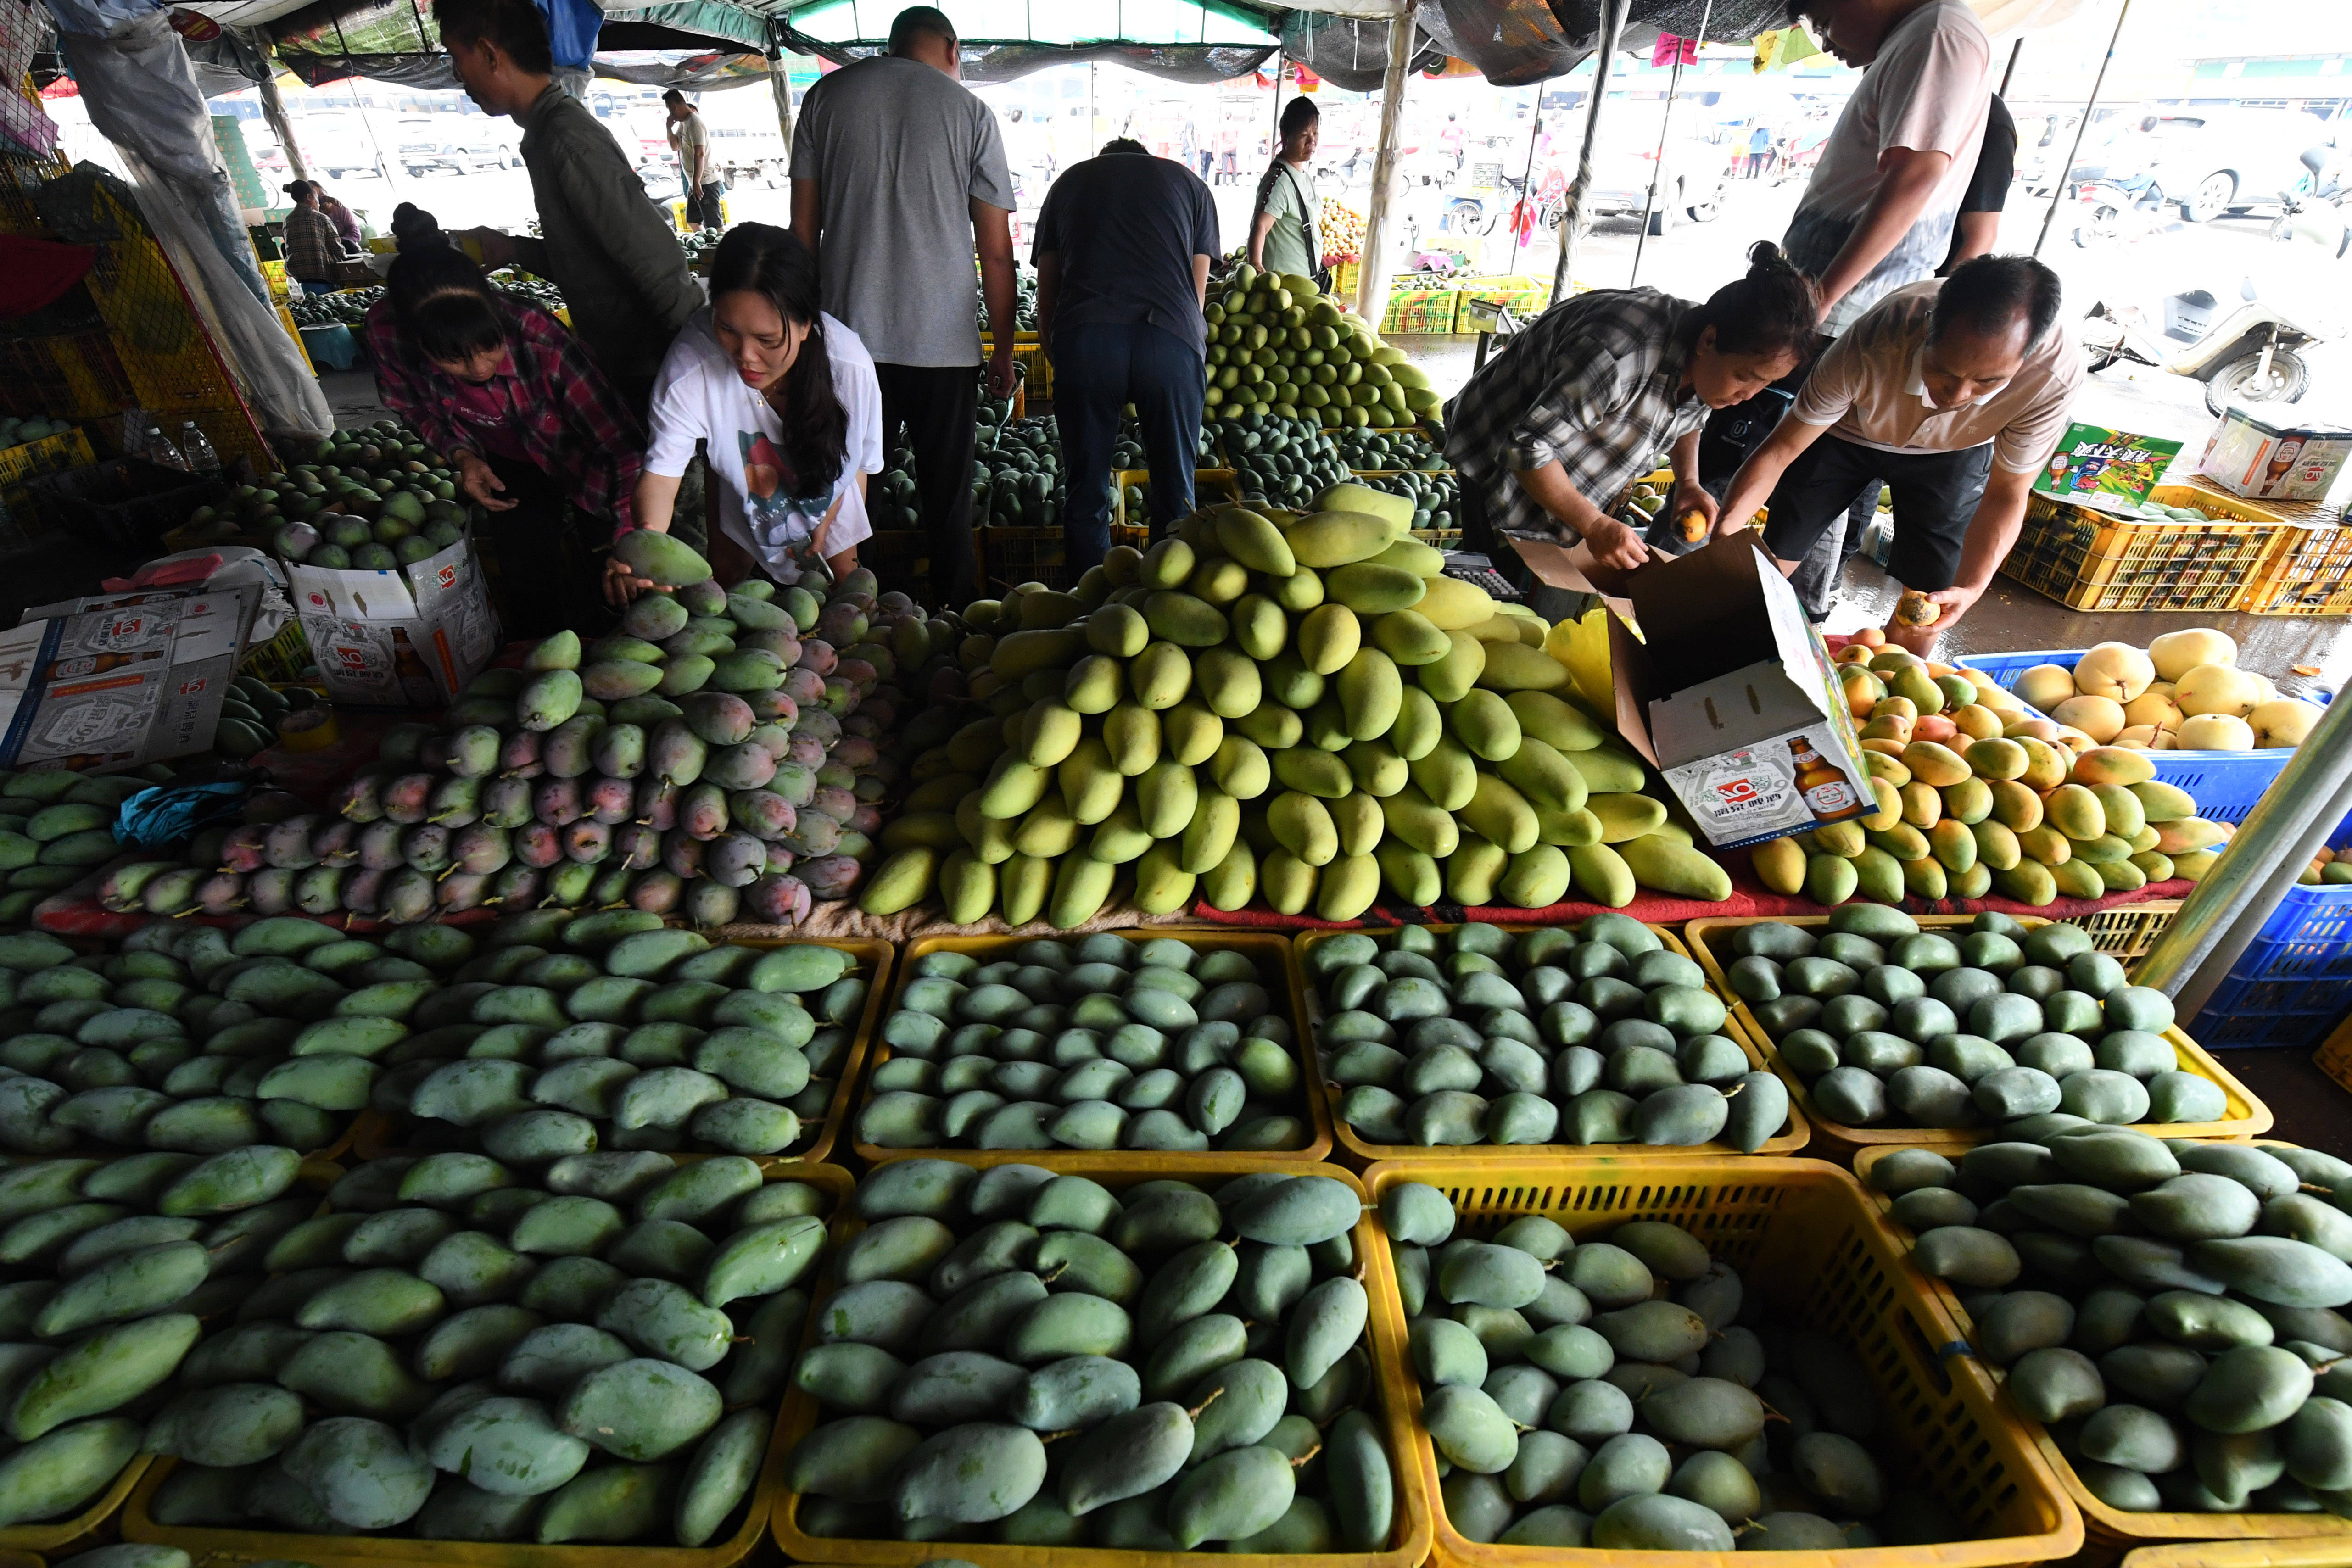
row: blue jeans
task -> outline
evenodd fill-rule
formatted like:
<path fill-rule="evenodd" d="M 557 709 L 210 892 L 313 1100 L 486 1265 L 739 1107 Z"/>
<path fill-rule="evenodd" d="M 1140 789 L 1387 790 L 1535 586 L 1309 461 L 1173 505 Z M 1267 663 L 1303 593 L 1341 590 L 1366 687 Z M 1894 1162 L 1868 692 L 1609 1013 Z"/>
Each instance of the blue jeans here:
<path fill-rule="evenodd" d="M 1203 402 L 1203 360 L 1191 344 L 1160 329 L 1142 324 L 1087 324 L 1059 329 L 1053 338 L 1054 403 L 1066 474 L 1066 556 L 1074 572 L 1101 562 L 1109 546 L 1111 465 L 1122 405 L 1133 402 L 1151 475 L 1150 507 L 1156 532 L 1163 531 L 1192 510 L 1192 480 Z"/>

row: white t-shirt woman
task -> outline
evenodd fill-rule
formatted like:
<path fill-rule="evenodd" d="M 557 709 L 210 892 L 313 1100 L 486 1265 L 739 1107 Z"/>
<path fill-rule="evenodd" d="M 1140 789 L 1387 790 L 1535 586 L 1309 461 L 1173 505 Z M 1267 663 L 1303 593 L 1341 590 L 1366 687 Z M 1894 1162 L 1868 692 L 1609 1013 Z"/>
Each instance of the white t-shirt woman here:
<path fill-rule="evenodd" d="M 872 533 L 864 501 L 866 476 L 883 469 L 880 392 L 872 359 L 853 330 L 820 309 L 814 259 L 786 229 L 747 223 L 731 229 L 713 259 L 710 306 L 687 322 L 664 359 L 651 398 L 651 437 L 635 497 L 638 526 L 667 531 L 679 482 L 699 440 L 705 444 L 718 506 L 712 564 L 723 581 L 752 569 L 791 580 L 793 558 L 822 557 L 836 580 L 856 566 L 856 545 Z M 648 585 L 615 560 L 607 571 L 607 596 L 622 603 Z"/>

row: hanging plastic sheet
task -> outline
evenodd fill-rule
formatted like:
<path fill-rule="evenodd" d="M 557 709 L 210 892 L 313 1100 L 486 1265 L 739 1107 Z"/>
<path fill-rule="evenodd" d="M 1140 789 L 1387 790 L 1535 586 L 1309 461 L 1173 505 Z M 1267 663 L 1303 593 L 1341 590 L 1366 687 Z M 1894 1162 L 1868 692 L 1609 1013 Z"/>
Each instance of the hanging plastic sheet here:
<path fill-rule="evenodd" d="M 1263 47 L 1126 44 L 1051 45 L 1024 42 L 987 43 L 965 39 L 962 45 L 961 79 L 968 84 L 1010 81 L 1051 66 L 1091 62 L 1116 64 L 1163 80 L 1208 85 L 1254 72 L 1276 54 L 1277 46 L 1270 41 Z M 845 65 L 881 51 L 880 41 L 846 44 L 821 42 L 787 26 L 782 35 L 786 48 Z"/>
<path fill-rule="evenodd" d="M 1288 58 L 1302 63 L 1324 79 L 1348 91 L 1379 92 L 1385 79 L 1391 23 L 1298 10 L 1284 19 L 1282 29 L 1283 51 Z M 1418 37 L 1409 68 L 1415 71 L 1442 69 L 1447 53 L 1433 40 Z"/>
<path fill-rule="evenodd" d="M 1472 62 L 1489 81 L 1499 86 L 1525 85 L 1565 75 L 1587 59 L 1597 43 L 1601 26 L 1601 0 L 1422 0 L 1416 13 L 1419 24 L 1452 55 Z M 1787 20 L 1783 0 L 1718 0 L 1707 19 L 1705 0 L 1634 0 L 1622 36 L 1622 47 L 1647 54 L 1661 33 L 1696 38 L 1704 21 L 1709 37 L 1741 39 Z"/>

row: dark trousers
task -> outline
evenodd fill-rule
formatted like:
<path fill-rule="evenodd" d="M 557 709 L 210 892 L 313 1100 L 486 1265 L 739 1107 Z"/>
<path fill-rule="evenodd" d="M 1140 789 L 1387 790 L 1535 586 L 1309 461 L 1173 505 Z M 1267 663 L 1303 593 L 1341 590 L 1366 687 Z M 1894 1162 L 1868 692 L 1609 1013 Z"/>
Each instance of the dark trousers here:
<path fill-rule="evenodd" d="M 1102 562 L 1109 545 L 1111 465 L 1122 405 L 1133 402 L 1151 475 L 1150 503 L 1156 537 L 1192 510 L 1193 472 L 1203 403 L 1202 361 L 1192 345 L 1160 329 L 1140 323 L 1085 325 L 1061 329 L 1054 336 L 1055 407 L 1067 476 L 1067 507 L 1064 520 L 1066 558 L 1074 572 Z"/>
<path fill-rule="evenodd" d="M 488 510 L 480 529 L 498 562 L 499 618 L 509 639 L 541 639 L 567 627 L 599 632 L 611 622 L 600 598 L 601 562 L 594 559 L 561 486 L 533 464 L 490 454 L 485 459 L 505 487 L 504 497 L 517 503 L 510 510 Z"/>
<path fill-rule="evenodd" d="M 717 228 L 723 226 L 721 200 L 725 191 L 724 182 L 713 181 L 700 187 L 698 191 L 689 190 L 686 199 L 686 215 L 688 221 L 705 227 Z"/>
<path fill-rule="evenodd" d="M 1825 434 L 1789 465 L 1770 498 L 1764 544 L 1778 559 L 1803 561 L 1836 530 L 1845 528 L 1857 495 L 1883 481 L 1894 494 L 1894 525 L 1887 570 L 1904 587 L 1933 591 L 1953 585 L 1965 537 L 1989 478 L 1992 452 L 1990 444 L 1957 451 L 1887 453 Z M 1834 580 L 1837 546 L 1830 545 L 1824 558 Z"/>
<path fill-rule="evenodd" d="M 877 363 L 876 369 L 881 395 L 885 442 L 903 422 L 914 460 L 919 512 L 929 538 L 933 577 L 929 596 L 959 607 L 980 597 L 971 518 L 971 482 L 975 444 L 978 379 L 973 366 L 928 367 Z"/>

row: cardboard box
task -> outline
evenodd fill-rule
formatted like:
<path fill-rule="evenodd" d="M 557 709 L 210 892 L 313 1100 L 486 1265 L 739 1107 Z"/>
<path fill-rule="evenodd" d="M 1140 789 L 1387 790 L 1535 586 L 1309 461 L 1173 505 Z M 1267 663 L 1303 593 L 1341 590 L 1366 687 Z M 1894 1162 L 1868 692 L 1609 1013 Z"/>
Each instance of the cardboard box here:
<path fill-rule="evenodd" d="M 427 709 L 446 706 L 496 653 L 501 642 L 499 623 L 490 604 L 471 533 L 424 561 L 389 570 L 339 570 L 296 564 L 289 568 L 290 591 L 321 682 L 332 701 L 357 706 Z"/>
<path fill-rule="evenodd" d="M 261 598 L 260 586 L 250 583 L 147 591 L 110 598 L 89 598 L 31 610 L 21 624 L 0 637 L 0 767 L 64 767 L 84 771 L 113 771 L 204 751 L 211 747 L 221 708 Z"/>
<path fill-rule="evenodd" d="M 2123 515 L 2136 514 L 2185 444 L 2080 423 L 2070 426 L 2031 488 L 2059 498 L 2096 507 Z"/>
<path fill-rule="evenodd" d="M 2245 498 L 2280 500 L 2324 500 L 2352 450 L 2352 429 L 2311 422 L 2275 422 L 2234 406 L 2217 423 L 2199 461 L 2199 472 L 2230 492 Z"/>
<path fill-rule="evenodd" d="M 1671 559 L 1658 559 L 1627 576 L 1625 585 L 1642 636 L 1613 616 L 1610 629 L 1619 734 L 1655 767 L 1713 847 L 1733 849 L 1810 830 L 1826 821 L 1851 820 L 1875 807 L 1868 775 L 1829 654 L 1787 581 L 1748 530 Z"/>

